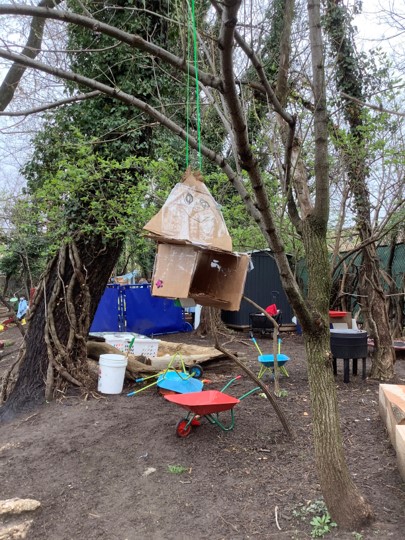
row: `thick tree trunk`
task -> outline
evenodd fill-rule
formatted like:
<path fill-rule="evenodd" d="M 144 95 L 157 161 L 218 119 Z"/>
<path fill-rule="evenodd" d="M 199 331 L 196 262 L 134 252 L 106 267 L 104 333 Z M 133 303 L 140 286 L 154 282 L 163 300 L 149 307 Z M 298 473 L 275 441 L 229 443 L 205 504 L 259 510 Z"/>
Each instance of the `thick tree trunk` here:
<path fill-rule="evenodd" d="M 122 242 L 112 241 L 106 243 L 100 236 L 90 239 L 81 238 L 76 242 L 63 246 L 51 262 L 38 288 L 24 344 L 20 354 L 20 364 L 16 382 L 0 412 L 0 418 L 7 419 L 12 417 L 17 413 L 30 408 L 50 398 L 53 389 L 61 389 L 67 381 L 76 385 L 85 387 L 88 380 L 88 369 L 86 359 L 86 341 L 89 329 L 100 299 L 119 255 Z"/>
<path fill-rule="evenodd" d="M 329 333 L 326 328 L 321 334 L 305 335 L 305 344 L 308 361 L 308 371 L 310 386 L 315 453 L 319 481 L 326 505 L 333 519 L 338 520 L 339 526 L 349 530 L 357 530 L 369 523 L 372 518 L 372 508 L 363 497 L 351 478 L 346 462 L 342 442 L 339 415 L 337 407 L 336 388 L 334 379 L 330 351 Z"/>
<path fill-rule="evenodd" d="M 310 218 L 303 225 L 303 239 L 307 255 L 309 280 L 308 285 L 308 301 L 313 317 L 312 326 L 304 328 L 304 338 L 308 362 L 308 374 L 310 390 L 316 462 L 321 488 L 326 504 L 331 515 L 341 527 L 353 530 L 365 525 L 372 519 L 372 510 L 353 482 L 347 466 L 343 448 L 335 383 L 333 373 L 330 346 L 329 318 L 328 316 L 331 279 L 329 269 L 329 261 L 325 235 L 322 230 L 323 226 Z"/>

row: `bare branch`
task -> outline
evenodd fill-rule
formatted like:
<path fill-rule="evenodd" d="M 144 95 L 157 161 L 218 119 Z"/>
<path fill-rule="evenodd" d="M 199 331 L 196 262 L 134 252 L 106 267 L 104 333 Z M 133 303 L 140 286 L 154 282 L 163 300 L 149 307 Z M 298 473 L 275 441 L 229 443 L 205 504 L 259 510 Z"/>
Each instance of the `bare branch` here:
<path fill-rule="evenodd" d="M 26 69 L 22 65 L 15 62 L 9 70 L 0 87 L 0 111 L 4 111 L 13 98 L 16 90 Z M 41 49 L 45 19 L 37 17 L 34 15 L 31 24 L 30 32 L 27 40 L 26 45 L 21 53 L 22 56 L 26 56 L 33 59 L 37 56 Z M 48 11 L 50 11 L 63 1 L 61 0 L 40 0 L 39 7 L 44 7 Z"/>
<path fill-rule="evenodd" d="M 383 112 L 405 118 L 405 113 L 404 113 L 390 109 L 385 108 L 381 106 L 374 105 L 360 100 L 341 91 L 341 95 L 346 98 L 356 103 L 371 109 L 379 112 Z"/>
<path fill-rule="evenodd" d="M 45 105 L 38 107 L 22 111 L 12 112 L 0 112 L 0 116 L 14 117 L 19 116 L 26 116 L 37 113 L 42 112 L 56 108 L 67 104 L 85 100 L 90 99 L 97 96 L 102 93 L 99 91 L 94 91 L 86 94 L 79 94 L 70 98 L 63 99 L 50 104 Z"/>
<path fill-rule="evenodd" d="M 104 34 L 141 51 L 145 52 L 161 59 L 169 64 L 187 74 L 187 62 L 183 59 L 152 43 L 147 41 L 138 35 L 129 33 L 97 20 L 92 17 L 88 17 L 74 13 L 60 10 L 56 11 L 48 8 L 8 4 L 0 5 L 0 15 L 13 15 L 32 16 L 35 18 L 59 20 L 66 23 L 70 23 L 87 28 L 94 32 Z M 198 78 L 204 85 L 221 90 L 222 85 L 220 79 L 198 69 Z M 191 64 L 188 69 L 192 77 L 195 77 L 195 69 Z M 51 0 L 42 0 L 45 1 L 53 1 Z"/>

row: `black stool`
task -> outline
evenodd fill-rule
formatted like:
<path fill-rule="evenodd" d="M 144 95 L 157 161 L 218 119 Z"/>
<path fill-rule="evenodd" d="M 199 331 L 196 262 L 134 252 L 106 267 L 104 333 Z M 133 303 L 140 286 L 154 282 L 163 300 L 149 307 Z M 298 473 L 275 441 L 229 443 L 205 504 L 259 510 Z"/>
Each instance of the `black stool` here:
<path fill-rule="evenodd" d="M 348 358 L 343 358 L 344 366 L 344 376 L 343 380 L 345 384 L 350 382 L 350 359 L 352 360 L 352 372 L 355 377 L 358 373 L 358 358 L 352 358 L 354 359 Z M 366 379 L 366 357 L 362 357 L 362 379 Z M 333 370 L 335 377 L 337 374 L 337 358 L 333 356 Z"/>

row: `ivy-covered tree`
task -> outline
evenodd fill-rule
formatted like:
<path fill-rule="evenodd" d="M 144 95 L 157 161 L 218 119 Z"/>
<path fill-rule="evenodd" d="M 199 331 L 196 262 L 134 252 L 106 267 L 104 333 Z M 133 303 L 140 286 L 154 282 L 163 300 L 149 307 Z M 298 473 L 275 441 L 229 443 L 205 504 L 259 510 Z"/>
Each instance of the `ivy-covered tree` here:
<path fill-rule="evenodd" d="M 345 156 L 350 188 L 353 198 L 356 217 L 356 226 L 361 241 L 364 245 L 362 252 L 363 259 L 360 285 L 363 296 L 363 311 L 369 333 L 373 338 L 375 344 L 371 376 L 378 379 L 391 380 L 394 374 L 395 353 L 393 349 L 387 307 L 382 283 L 379 260 L 376 249 L 376 242 L 369 241 L 372 236 L 371 205 L 367 180 L 369 176 L 369 155 L 367 127 L 370 123 L 366 119 L 368 112 L 362 103 L 365 99 L 365 85 L 368 73 L 361 67 L 353 40 L 353 30 L 348 9 L 339 0 L 328 0 L 325 24 L 330 42 L 331 52 L 336 63 L 335 79 L 337 89 L 340 93 L 345 119 L 348 125 L 348 132 L 344 138 L 339 139 Z"/>

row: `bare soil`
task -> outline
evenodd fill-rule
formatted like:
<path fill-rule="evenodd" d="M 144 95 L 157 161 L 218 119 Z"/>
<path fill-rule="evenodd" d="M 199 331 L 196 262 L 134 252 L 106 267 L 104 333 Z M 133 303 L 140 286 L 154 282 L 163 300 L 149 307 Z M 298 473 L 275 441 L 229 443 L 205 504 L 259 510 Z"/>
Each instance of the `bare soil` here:
<path fill-rule="evenodd" d="M 176 424 L 185 415 L 181 408 L 168 402 L 152 388 L 130 398 L 126 394 L 85 400 L 80 395 L 69 395 L 0 426 L 0 449 L 1 499 L 16 497 L 38 499 L 42 507 L 31 515 L 34 521 L 27 538 L 34 540 L 123 540 L 250 539 L 311 539 L 311 514 L 304 511 L 322 499 L 313 454 L 310 401 L 302 336 L 284 335 L 282 351 L 290 357 L 287 367 L 290 377 L 281 379 L 282 388 L 289 393 L 279 401 L 296 434 L 295 441 L 289 441 L 269 401 L 258 395 L 249 396 L 235 407 L 235 429 L 227 433 L 205 422 L 185 439 L 176 437 Z M 350 469 L 359 487 L 375 508 L 376 520 L 370 529 L 359 531 L 362 537 L 334 528 L 326 537 L 344 539 L 403 539 L 405 529 L 405 488 L 396 466 L 396 457 L 378 413 L 378 383 L 358 376 L 343 384 L 342 365 L 338 365 L 339 372 L 336 381 L 345 448 Z M 211 380 L 206 389 L 221 389 L 228 380 L 239 373 L 239 368 L 229 361 L 220 361 L 204 369 L 204 377 Z M 242 332 L 228 348 L 244 357 L 248 365 L 258 372 L 257 352 Z M 5 348 L 0 363 L 0 375 L 16 356 L 20 336 L 15 328 L 1 334 L 2 339 L 15 341 L 13 345 Z M 245 375 L 227 392 L 237 397 L 252 388 L 252 382 Z M 205 345 L 207 341 L 191 334 L 176 334 L 161 339 Z M 405 384 L 405 359 L 396 363 L 399 384 Z M 272 353 L 272 342 L 268 337 L 257 340 L 264 353 Z M 127 383 L 126 392 L 135 386 Z"/>

